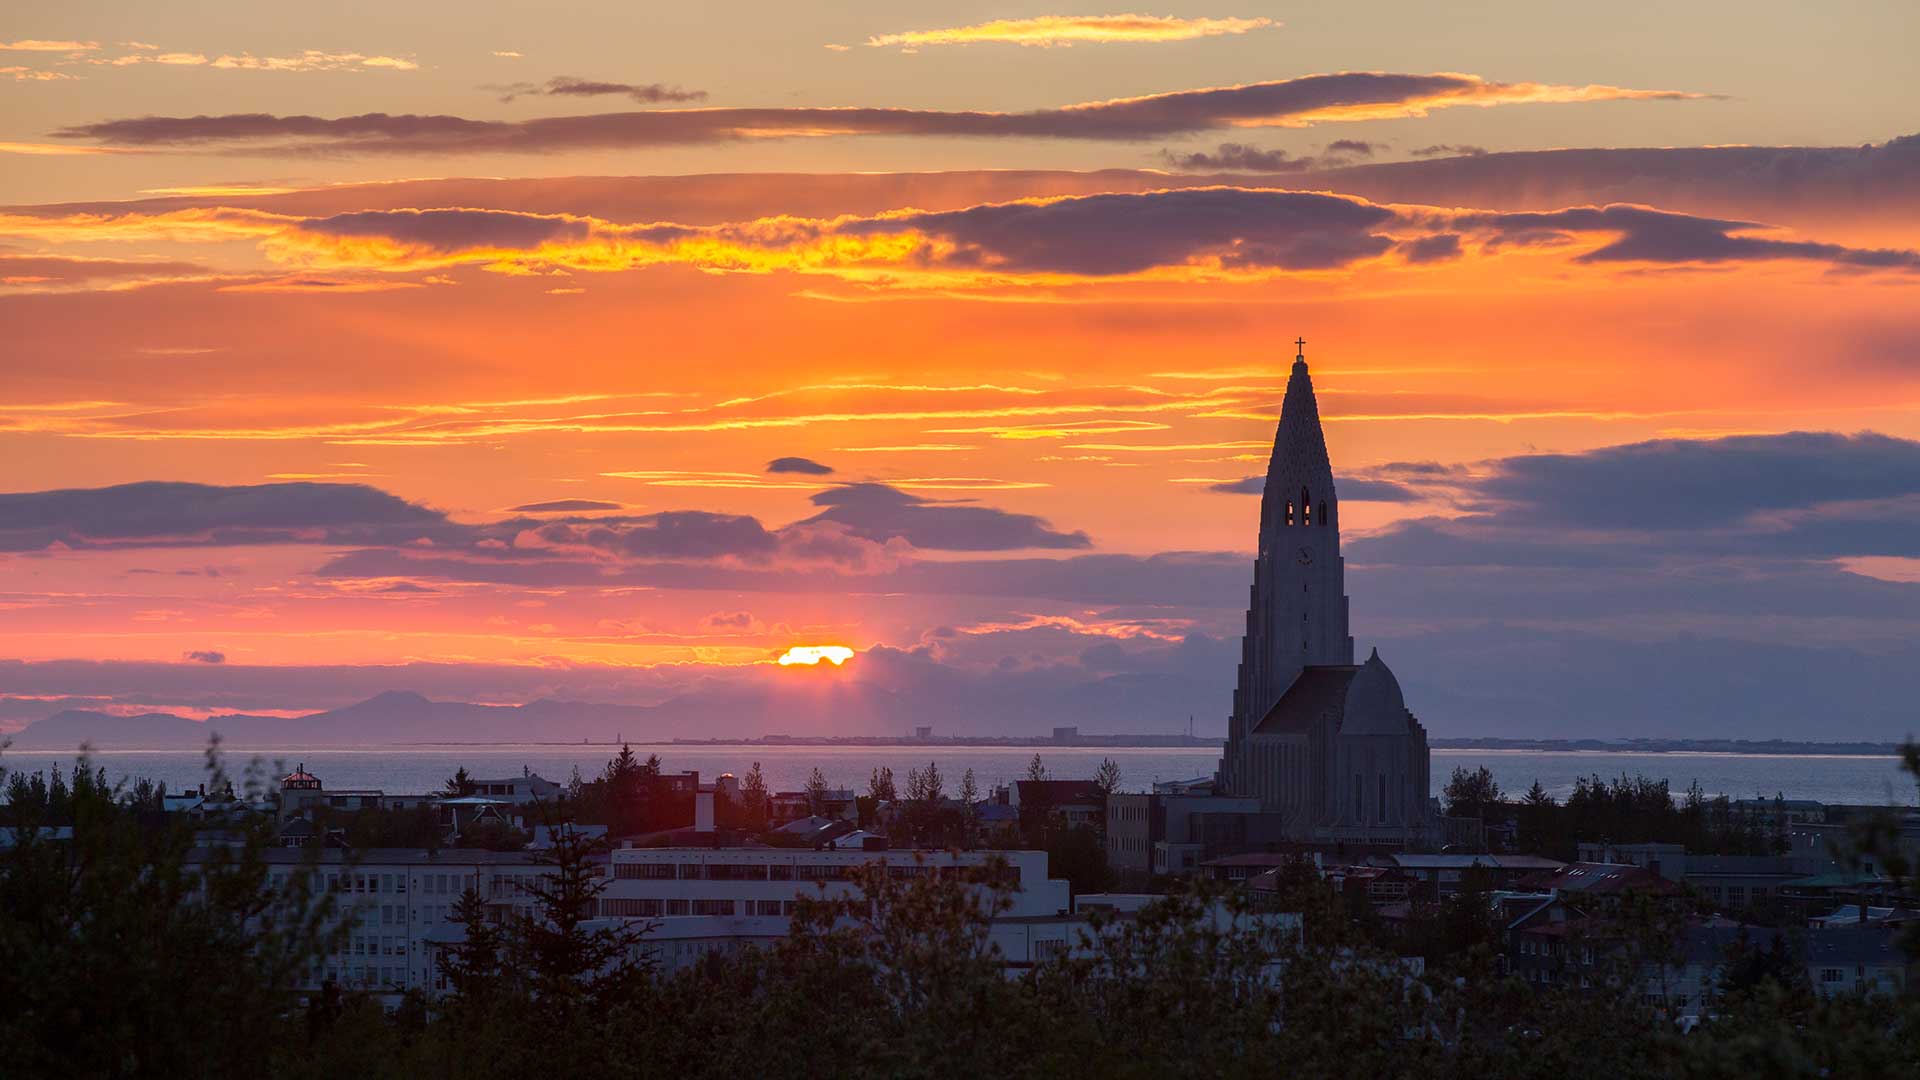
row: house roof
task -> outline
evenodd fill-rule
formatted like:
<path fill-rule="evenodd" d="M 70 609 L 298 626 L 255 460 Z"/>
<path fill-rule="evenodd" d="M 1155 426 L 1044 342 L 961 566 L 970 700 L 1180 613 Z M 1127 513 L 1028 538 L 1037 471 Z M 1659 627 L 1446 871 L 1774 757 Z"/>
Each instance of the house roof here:
<path fill-rule="evenodd" d="M 1313 665 L 1304 668 L 1281 697 L 1255 727 L 1253 734 L 1296 734 L 1308 732 L 1314 723 L 1329 712 L 1337 713 L 1344 709 L 1348 688 L 1360 668 L 1353 665 Z"/>
<path fill-rule="evenodd" d="M 1557 869 L 1529 875 L 1517 883 L 1522 887 L 1559 890 L 1565 892 L 1593 894 L 1613 894 L 1634 891 L 1665 895 L 1678 891 L 1678 886 L 1664 878 L 1641 867 L 1625 864 L 1574 862 Z"/>
<path fill-rule="evenodd" d="M 1816 965 L 1864 964 L 1904 966 L 1907 962 L 1906 954 L 1898 946 L 1896 935 L 1899 931 L 1892 927 L 1870 927 L 1862 929 L 1829 929 L 1810 933 L 1807 937 L 1809 963 Z"/>
<path fill-rule="evenodd" d="M 1038 799 L 1049 802 L 1055 806 L 1073 804 L 1103 802 L 1104 794 L 1098 786 L 1087 780 L 1051 780 L 1015 780 L 1018 802 L 1025 803 Z"/>

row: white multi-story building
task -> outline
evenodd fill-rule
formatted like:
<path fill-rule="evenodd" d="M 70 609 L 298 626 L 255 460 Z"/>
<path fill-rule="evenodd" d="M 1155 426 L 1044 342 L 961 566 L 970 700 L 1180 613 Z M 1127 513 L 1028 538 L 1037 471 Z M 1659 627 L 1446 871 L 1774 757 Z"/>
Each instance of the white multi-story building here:
<path fill-rule="evenodd" d="M 1046 877 L 1046 853 L 1037 851 L 955 852 L 950 851 L 824 850 L 758 847 L 721 848 L 628 848 L 611 852 L 607 888 L 599 895 L 602 916 L 661 919 L 696 916 L 789 917 L 799 896 L 842 896 L 854 893 L 853 870 L 870 863 L 884 862 L 893 877 L 903 878 L 983 867 L 996 857 L 1005 862 L 1011 905 L 1006 917 L 1065 914 L 1072 908 L 1068 882 Z"/>
<path fill-rule="evenodd" d="M 394 1001 L 410 989 L 433 993 L 441 988 L 429 942 L 446 939 L 454 921 L 454 908 L 463 893 L 472 888 L 488 906 L 490 917 L 499 920 L 534 913 L 536 900 L 528 887 L 538 878 L 554 874 L 554 867 L 536 862 L 534 853 L 459 849 L 369 849 L 351 853 L 335 849 L 315 851 L 276 848 L 263 851 L 273 886 L 285 886 L 295 874 L 313 873 L 315 892 L 331 892 L 349 929 L 337 951 L 326 957 L 311 979 L 313 990 L 329 978 L 345 988 L 363 989 Z"/>

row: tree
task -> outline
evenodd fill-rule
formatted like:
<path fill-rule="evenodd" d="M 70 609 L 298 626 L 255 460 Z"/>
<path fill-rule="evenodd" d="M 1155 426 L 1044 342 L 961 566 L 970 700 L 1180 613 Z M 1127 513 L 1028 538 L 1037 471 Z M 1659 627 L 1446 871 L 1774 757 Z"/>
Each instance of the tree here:
<path fill-rule="evenodd" d="M 538 1010 L 548 1021 L 564 1026 L 575 1018 L 576 1010 L 603 1011 L 632 992 L 652 969 L 654 961 L 637 950 L 645 934 L 653 928 L 652 922 L 618 921 L 589 930 L 583 925 L 597 917 L 597 899 L 608 883 L 593 859 L 599 846 L 575 829 L 562 824 L 553 830 L 553 844 L 539 860 L 554 867 L 554 874 L 535 878 L 529 888 L 537 904 L 537 916 L 522 920 L 515 929 Z"/>
<path fill-rule="evenodd" d="M 1118 790 L 1122 779 L 1120 768 L 1112 758 L 1103 758 L 1091 782 L 1101 791 L 1103 797 L 1110 797 Z"/>
<path fill-rule="evenodd" d="M 909 835 L 915 841 L 926 841 L 940 834 L 944 781 L 936 762 L 930 761 L 925 770 L 910 769 L 905 796 Z"/>
<path fill-rule="evenodd" d="M 1447 815 L 1454 817 L 1474 817 L 1484 820 L 1488 814 L 1502 800 L 1502 792 L 1490 769 L 1482 766 L 1470 774 L 1464 767 L 1456 767 L 1443 792 L 1447 807 Z"/>
<path fill-rule="evenodd" d="M 962 823 L 962 847 L 971 850 L 977 841 L 977 832 L 980 795 L 974 771 L 969 767 L 964 771 L 958 793 L 960 804 Z"/>
<path fill-rule="evenodd" d="M 1043 781 L 1050 778 L 1050 773 L 1043 763 L 1040 755 L 1036 751 L 1027 767 L 1025 779 L 1033 781 Z"/>
<path fill-rule="evenodd" d="M 500 928 L 490 920 L 483 900 L 473 888 L 464 890 L 453 906 L 452 919 L 464 929 L 462 940 L 442 950 L 436 957 L 436 970 L 445 981 L 453 1001 L 475 1007 L 490 1007 L 498 996 L 505 973 L 503 955 L 506 943 Z"/>
<path fill-rule="evenodd" d="M 828 783 L 823 773 L 818 767 L 814 767 L 810 773 L 804 788 L 808 803 L 810 813 L 814 815 L 824 815 L 829 790 Z"/>
<path fill-rule="evenodd" d="M 768 813 L 768 790 L 761 764 L 755 760 L 742 784 L 743 816 L 748 828 L 759 829 L 766 827 Z"/>
<path fill-rule="evenodd" d="M 877 803 L 894 801 L 897 797 L 893 773 L 890 767 L 875 767 L 870 777 L 868 795 Z"/>
<path fill-rule="evenodd" d="M 473 795 L 476 787 L 463 765 L 446 781 L 443 787 L 444 796 L 459 798 Z"/>
<path fill-rule="evenodd" d="M 192 826 L 180 819 L 161 825 L 146 819 L 82 756 L 70 777 L 48 785 L 9 777 L 7 811 L 16 830 L 0 854 L 0 1029 L 7 1076 L 236 1076 L 257 1074 L 273 1045 L 302 1045 L 299 993 L 344 935 L 331 895 L 316 886 L 317 851 L 292 864 L 267 859 L 274 837 L 265 816 L 229 824 L 236 846 L 198 849 Z M 208 749 L 208 789 L 223 790 L 229 784 L 215 742 Z M 260 796 L 267 790 L 263 764 L 248 771 L 246 794 Z M 48 831 L 56 814 L 71 833 L 56 838 Z"/>

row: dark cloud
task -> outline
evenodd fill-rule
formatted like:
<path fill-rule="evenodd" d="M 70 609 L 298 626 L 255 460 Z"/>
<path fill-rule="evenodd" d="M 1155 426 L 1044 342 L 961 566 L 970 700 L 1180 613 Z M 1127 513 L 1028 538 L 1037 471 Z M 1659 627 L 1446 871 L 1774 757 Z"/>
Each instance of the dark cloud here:
<path fill-rule="evenodd" d="M 72 548 L 152 546 L 209 546 L 248 543 L 401 543 L 457 537 L 465 532 L 439 513 L 366 485 L 299 482 L 230 487 L 155 481 L 100 488 L 0 494 L 0 551 L 35 551 L 59 544 Z"/>
<path fill-rule="evenodd" d="M 1339 155 L 1372 156 L 1383 144 L 1353 139 L 1339 139 L 1328 143 L 1325 148 L 1325 153 Z"/>
<path fill-rule="evenodd" d="M 1408 263 L 1419 264 L 1457 260 L 1462 254 L 1460 235 L 1452 233 L 1441 233 L 1405 242 L 1399 246 L 1399 250 Z"/>
<path fill-rule="evenodd" d="M 549 79 L 545 84 L 524 82 L 502 85 L 489 85 L 482 88 L 501 92 L 501 102 L 510 102 L 520 97 L 529 96 L 586 97 L 619 95 L 644 104 L 679 103 L 704 100 L 708 96 L 705 91 L 684 89 L 659 83 L 639 84 L 590 80 L 564 76 Z"/>
<path fill-rule="evenodd" d="M 1263 495 L 1265 488 L 1265 476 L 1255 475 L 1232 481 L 1226 481 L 1210 484 L 1208 490 L 1224 494 Z"/>
<path fill-rule="evenodd" d="M 446 254 L 475 250 L 532 249 L 546 243 L 584 240 L 589 233 L 588 221 L 559 215 L 538 215 L 506 210 L 472 209 L 399 209 L 345 213 L 299 222 L 298 230 L 313 235 L 341 238 L 387 238 L 431 253 Z"/>
<path fill-rule="evenodd" d="M 804 457 L 787 456 L 774 459 L 767 463 L 765 471 L 772 474 L 780 474 L 785 473 L 811 475 L 829 475 L 835 471 L 831 467 Z"/>
<path fill-rule="evenodd" d="M 1920 213 L 1920 135 L 1908 135 L 1877 144 L 1841 147 L 1744 146 L 1553 150 L 1491 153 L 1351 167 L 1302 179 L 1302 186 L 1326 187 L 1381 202 L 1550 211 L 1567 206 L 1633 203 L 1710 216 L 1744 215 L 1760 220 L 1792 223 L 1890 219 L 1891 215 Z"/>
<path fill-rule="evenodd" d="M 1920 270 L 1920 252 L 1896 249 L 1863 249 L 1834 244 L 1737 235 L 1770 228 L 1760 223 L 1709 218 L 1625 204 L 1614 204 L 1603 207 L 1580 207 L 1547 212 L 1470 213 L 1457 216 L 1453 222 L 1462 229 L 1490 231 L 1496 238 L 1511 236 L 1522 238 L 1567 231 L 1612 233 L 1613 241 L 1576 257 L 1576 261 L 1592 263 L 1607 262 L 1709 263 L 1787 259 L 1824 261 L 1852 268 Z"/>
<path fill-rule="evenodd" d="M 1424 496 L 1405 484 L 1389 480 L 1358 478 L 1341 478 L 1336 481 L 1336 494 L 1340 499 L 1350 501 L 1403 502 L 1420 501 Z M 1265 476 L 1256 475 L 1237 480 L 1209 485 L 1208 490 L 1228 494 L 1262 495 L 1265 489 Z"/>
<path fill-rule="evenodd" d="M 596 520 L 589 522 L 555 522 L 531 530 L 541 543 L 557 547 L 587 547 L 631 558 L 662 560 L 702 560 L 724 558 L 762 558 L 774 553 L 779 540 L 754 517 L 696 511 L 674 511 L 634 518 Z"/>
<path fill-rule="evenodd" d="M 531 503 L 510 508 L 511 512 L 524 513 L 542 513 L 608 511 L 623 509 L 623 504 L 603 501 L 583 499 L 562 499 L 550 501 Z"/>
<path fill-rule="evenodd" d="M 1411 155 L 1418 158 L 1465 156 L 1476 157 L 1487 155 L 1488 151 L 1483 147 L 1468 145 L 1435 144 L 1409 151 Z"/>
<path fill-rule="evenodd" d="M 1182 154 L 1162 150 L 1162 156 L 1172 167 L 1194 171 L 1268 173 L 1298 172 L 1316 168 L 1322 163 L 1314 157 L 1293 157 L 1283 150 L 1269 150 L 1238 143 L 1223 143 L 1213 152 L 1193 152 Z"/>
<path fill-rule="evenodd" d="M 829 133 L 858 135 L 1065 138 L 1115 140 L 1154 138 L 1221 128 L 1252 121 L 1280 121 L 1324 111 L 1541 100 L 1542 86 L 1491 83 L 1470 75 L 1348 72 L 1250 84 L 1156 94 L 1019 113 L 872 108 L 743 108 L 673 109 L 507 121 L 480 121 L 450 116 L 367 114 L 332 119 L 261 114 L 182 117 L 151 116 L 103 121 L 61 129 L 54 135 L 131 146 L 186 145 L 209 143 L 288 143 L 339 152 L 432 154 L 499 152 L 539 152 L 717 142 L 752 137 Z M 1684 98 L 1697 96 L 1675 91 L 1606 91 L 1599 97 Z"/>
<path fill-rule="evenodd" d="M 837 487 L 811 496 L 813 504 L 827 508 L 805 523 L 832 523 L 842 526 L 852 535 L 878 543 L 898 539 L 922 550 L 983 551 L 1035 548 L 1066 549 L 1091 547 L 1085 532 L 1060 533 L 1039 517 L 980 506 L 934 502 L 879 483 L 859 483 Z"/>
<path fill-rule="evenodd" d="M 218 651 L 200 650 L 186 652 L 185 657 L 186 661 L 208 664 L 225 664 L 227 655 Z"/>
<path fill-rule="evenodd" d="M 1386 252 L 1395 241 L 1379 231 L 1397 220 L 1394 211 L 1353 199 L 1316 193 L 1223 187 L 1090 196 L 1039 203 L 988 204 L 957 211 L 902 215 L 843 224 L 839 230 L 856 235 L 914 229 L 950 242 L 955 248 L 945 259 L 949 265 L 977 264 L 1006 270 L 1100 275 L 1132 273 L 1212 255 L 1231 268 L 1320 269 L 1338 267 Z"/>
<path fill-rule="evenodd" d="M 1739 525 L 1759 514 L 1805 510 L 1818 506 L 1920 495 L 1920 442 L 1873 434 L 1799 433 L 1700 440 L 1665 440 L 1611 447 L 1578 454 L 1538 454 L 1503 459 L 1472 486 L 1476 494 L 1499 505 L 1501 522 L 1534 526 L 1666 531 Z"/>

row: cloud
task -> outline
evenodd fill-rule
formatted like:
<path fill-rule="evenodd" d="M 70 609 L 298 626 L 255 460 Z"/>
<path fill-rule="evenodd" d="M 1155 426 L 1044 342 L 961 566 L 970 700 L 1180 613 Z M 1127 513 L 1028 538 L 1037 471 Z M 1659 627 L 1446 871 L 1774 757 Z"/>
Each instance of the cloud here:
<path fill-rule="evenodd" d="M 516 539 L 517 547 L 564 548 L 594 549 L 630 558 L 669 560 L 702 560 L 724 558 L 763 558 L 775 552 L 779 539 L 751 516 L 692 511 L 673 511 L 633 518 L 601 519 L 590 522 L 558 522 L 538 527 Z"/>
<path fill-rule="evenodd" d="M 1738 436 L 1707 440 L 1664 440 L 1611 447 L 1579 454 L 1537 454 L 1503 459 L 1471 488 L 1476 495 L 1501 506 L 1498 520 L 1515 524 L 1602 529 L 1620 527 L 1652 532 L 1741 525 L 1757 514 L 1804 511 L 1816 506 L 1920 496 L 1920 442 L 1871 433 L 1848 434 L 1796 432 L 1776 435 Z"/>
<path fill-rule="evenodd" d="M 494 50 L 490 54 L 496 58 L 515 59 L 519 59 L 523 58 L 522 52 L 511 50 Z"/>
<path fill-rule="evenodd" d="M 174 260 L 122 259 L 44 254 L 0 254 L 0 286 L 52 289 L 67 286 L 83 286 L 102 281 L 121 283 L 203 278 L 213 273 L 202 265 Z"/>
<path fill-rule="evenodd" d="M 1041 48 L 1093 43 L 1152 43 L 1182 41 L 1221 35 L 1238 35 L 1279 24 L 1268 18 L 1183 18 L 1129 14 L 1090 16 L 1044 16 L 1021 19 L 1002 19 L 966 26 L 894 33 L 869 37 L 865 44 L 870 47 L 898 47 L 911 52 L 923 47 L 983 43 L 1007 43 Z"/>
<path fill-rule="evenodd" d="M 21 39 L 9 42 L 0 42 L 0 51 L 57 52 L 81 52 L 97 50 L 100 46 L 94 41 Z"/>
<path fill-rule="evenodd" d="M 1221 143 L 1215 152 L 1191 152 L 1182 154 L 1162 150 L 1162 157 L 1175 168 L 1197 171 L 1272 173 L 1306 171 L 1320 166 L 1320 160 L 1312 157 L 1293 157 L 1283 150 L 1267 150 L 1244 144 Z"/>
<path fill-rule="evenodd" d="M 148 64 L 168 66 L 205 66 L 213 69 L 288 72 L 326 72 L 360 69 L 417 70 L 418 64 L 409 58 L 307 49 L 298 55 L 257 57 L 249 53 L 219 55 L 210 59 L 206 54 L 194 52 L 157 52 L 158 46 L 127 42 L 127 46 L 140 51 L 111 58 L 90 58 L 86 62 L 91 65 L 120 67 Z"/>
<path fill-rule="evenodd" d="M 151 481 L 100 488 L 0 494 L 0 551 L 36 551 L 59 545 L 68 549 L 229 545 L 245 543 L 406 543 L 459 533 L 441 514 L 366 485 L 299 482 L 228 487 L 188 483 Z"/>
<path fill-rule="evenodd" d="M 624 509 L 623 504 L 603 501 L 583 499 L 563 499 L 521 505 L 510 508 L 510 512 L 527 513 L 545 513 L 607 511 Z"/>
<path fill-rule="evenodd" d="M 1692 263 L 1750 262 L 1786 259 L 1825 261 L 1845 268 L 1920 270 L 1920 252 L 1898 249 L 1862 249 L 1833 244 L 1738 235 L 1772 228 L 1760 223 L 1708 218 L 1627 204 L 1615 204 L 1603 207 L 1581 207 L 1541 213 L 1515 212 L 1459 215 L 1453 222 L 1459 229 L 1487 231 L 1495 242 L 1511 239 L 1522 241 L 1563 231 L 1612 234 L 1612 241 L 1575 257 L 1575 261 L 1589 263 L 1619 262 Z"/>
<path fill-rule="evenodd" d="M 1032 548 L 1066 549 L 1091 547 L 1085 532 L 1060 533 L 1039 517 L 980 506 L 932 501 L 879 483 L 855 483 L 813 494 L 811 502 L 826 509 L 801 524 L 832 523 L 845 527 L 852 535 L 879 543 L 900 539 L 921 550 L 984 551 Z"/>
<path fill-rule="evenodd" d="M 1399 249 L 1408 262 L 1416 264 L 1447 261 L 1461 257 L 1462 251 L 1459 234 L 1441 233 L 1405 242 Z"/>
<path fill-rule="evenodd" d="M 776 474 L 800 474 L 818 476 L 831 474 L 835 471 L 831 467 L 803 457 L 780 457 L 768 462 L 765 472 Z"/>
<path fill-rule="evenodd" d="M 1435 144 L 1411 150 L 1411 156 L 1419 158 L 1465 156 L 1470 157 L 1485 156 L 1488 152 L 1485 148 L 1471 145 Z"/>
<path fill-rule="evenodd" d="M 34 69 L 18 65 L 0 67 L 0 76 L 5 76 L 15 81 L 31 81 L 44 82 L 70 80 L 78 77 L 68 73 Z"/>
<path fill-rule="evenodd" d="M 482 88 L 502 92 L 501 101 L 508 102 L 527 96 L 586 97 L 620 95 L 641 103 L 685 102 L 705 100 L 707 91 L 684 89 L 659 83 L 637 84 L 589 80 L 559 75 L 542 84 L 523 82 L 501 85 L 489 85 Z"/>
<path fill-rule="evenodd" d="M 1497 255 L 1510 246 L 1538 246 L 1577 265 L 1694 264 L 1796 260 L 1857 272 L 1920 270 L 1920 253 L 1786 239 L 1771 226 L 1622 204 L 1531 212 L 1479 211 L 1375 203 L 1353 196 L 1276 189 L 1219 186 L 1017 200 L 942 211 L 907 210 L 832 218 L 775 217 L 716 225 L 623 224 L 585 216 L 471 208 L 373 210 L 309 217 L 227 207 L 56 216 L 0 215 L 0 233 L 51 241 L 120 239 L 194 241 L 253 238 L 272 261 L 307 271 L 290 282 L 228 286 L 235 289 L 284 288 L 347 289 L 353 281 L 311 276 L 319 271 L 433 271 L 470 263 L 509 273 L 607 272 L 673 264 L 733 272 L 826 274 L 888 287 L 1138 277 L 1193 281 L 1347 269 L 1397 252 L 1407 264 L 1469 257 L 1463 238 L 1479 241 L 1470 257 Z"/>
<path fill-rule="evenodd" d="M 185 654 L 185 659 L 191 662 L 216 665 L 225 663 L 227 658 L 223 652 L 195 650 Z"/>
<path fill-rule="evenodd" d="M 444 115 L 365 114 L 329 119 L 305 115 L 237 114 L 183 117 L 147 116 L 103 121 L 60 129 L 55 136 L 129 146 L 270 147 L 275 153 L 304 148 L 336 154 L 367 153 L 433 154 L 530 153 L 708 143 L 749 139 L 834 135 L 1065 138 L 1103 140 L 1136 140 L 1240 126 L 1307 126 L 1315 123 L 1423 116 L 1435 108 L 1628 100 L 1686 100 L 1703 96 L 1685 91 L 1494 82 L 1473 75 L 1346 72 L 1267 82 L 1155 94 L 1017 113 L 870 108 L 737 108 L 667 109 L 508 121 L 482 121 Z"/>
<path fill-rule="evenodd" d="M 1325 148 L 1326 153 L 1336 155 L 1371 156 L 1379 149 L 1381 144 L 1366 141 L 1350 139 L 1341 139 L 1329 142 Z"/>
<path fill-rule="evenodd" d="M 1425 496 L 1405 484 L 1389 480 L 1362 478 L 1338 478 L 1336 482 L 1336 495 L 1344 501 L 1411 502 L 1421 501 Z M 1265 477 L 1257 475 L 1233 481 L 1224 481 L 1208 485 L 1208 490 L 1226 494 L 1263 495 L 1265 490 Z"/>

